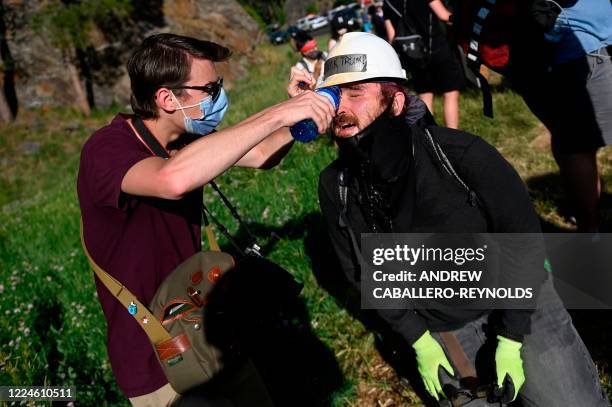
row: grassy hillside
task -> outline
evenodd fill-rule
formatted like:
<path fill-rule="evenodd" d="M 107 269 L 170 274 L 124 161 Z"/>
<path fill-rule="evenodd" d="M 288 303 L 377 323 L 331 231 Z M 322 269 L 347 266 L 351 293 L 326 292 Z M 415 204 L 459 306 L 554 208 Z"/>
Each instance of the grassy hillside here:
<path fill-rule="evenodd" d="M 112 111 L 97 112 L 88 120 L 71 111 L 40 111 L 24 113 L 16 123 L 0 128 L 0 340 L 0 385 L 46 384 L 78 386 L 78 405 L 95 406 L 105 399 L 107 405 L 129 405 L 116 388 L 105 350 L 105 322 L 96 298 L 92 275 L 80 248 L 79 235 L 79 212 L 75 189 L 80 147 L 91 132 L 108 122 L 117 111 L 126 109 L 118 107 Z M 321 392 L 322 404 L 361 406 L 422 405 L 406 380 L 400 380 L 378 350 L 378 339 L 363 327 L 342 304 L 319 285 L 312 269 L 326 248 L 316 244 L 324 242 L 316 192 L 319 172 L 335 157 L 334 146 L 327 137 L 321 137 L 315 143 L 296 145 L 280 166 L 270 171 L 232 169 L 217 181 L 254 231 L 264 242 L 270 258 L 288 269 L 305 284 L 303 296 L 308 323 L 306 328 L 335 360 L 342 377 L 333 387 Z M 494 96 L 497 119 L 491 120 L 482 117 L 479 93 L 467 91 L 462 98 L 462 127 L 492 142 L 516 168 L 527 183 L 542 221 L 549 230 L 570 230 L 574 227 L 566 218 L 557 170 L 549 152 L 546 133 L 518 96 L 500 84 Z M 259 63 L 251 69 L 249 76 L 234 84 L 229 94 L 230 108 L 224 125 L 230 125 L 263 108 L 286 98 L 285 85 L 289 67 L 297 58 L 286 44 L 276 48 L 262 46 L 258 51 Z M 577 325 L 596 360 L 609 394 L 612 388 L 609 373 L 610 346 L 612 335 L 610 323 L 604 329 L 583 315 L 576 318 Z M 204 196 L 214 212 L 234 231 L 238 227 L 208 190 Z M 612 185 L 612 153 L 608 151 L 600 157 L 605 184 Z M 317 265 L 323 277 L 336 272 L 330 264 Z"/>

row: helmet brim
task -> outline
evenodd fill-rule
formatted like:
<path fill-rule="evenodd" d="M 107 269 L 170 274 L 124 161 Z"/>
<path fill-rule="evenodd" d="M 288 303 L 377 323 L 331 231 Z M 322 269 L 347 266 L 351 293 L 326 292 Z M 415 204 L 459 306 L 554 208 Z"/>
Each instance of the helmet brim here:
<path fill-rule="evenodd" d="M 401 70 L 405 77 L 381 77 L 376 75 L 372 75 L 371 77 L 364 76 L 362 72 L 349 72 L 345 73 L 335 74 L 328 78 L 323 81 L 319 87 L 325 87 L 337 85 L 343 85 L 358 82 L 376 81 L 380 82 L 387 81 L 392 82 L 396 82 L 400 84 L 405 84 L 407 81 L 404 70 Z"/>

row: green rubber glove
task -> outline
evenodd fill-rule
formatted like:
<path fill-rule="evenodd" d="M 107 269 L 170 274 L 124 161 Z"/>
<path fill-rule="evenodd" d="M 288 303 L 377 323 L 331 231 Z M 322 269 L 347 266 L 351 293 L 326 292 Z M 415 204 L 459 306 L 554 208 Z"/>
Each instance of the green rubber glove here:
<path fill-rule="evenodd" d="M 416 353 L 416 358 L 418 370 L 424 383 L 426 390 L 437 400 L 439 400 L 439 394 L 445 397 L 443 392 L 438 373 L 440 365 L 447 370 L 454 377 L 454 371 L 449 362 L 441 346 L 431 335 L 429 331 L 427 331 L 412 345 Z"/>
<path fill-rule="evenodd" d="M 498 388 L 496 393 L 504 404 L 515 400 L 521 387 L 525 381 L 525 377 L 523 367 L 523 363 L 520 352 L 522 343 L 497 335 L 498 343 L 495 356 L 497 380 L 497 384 Z"/>

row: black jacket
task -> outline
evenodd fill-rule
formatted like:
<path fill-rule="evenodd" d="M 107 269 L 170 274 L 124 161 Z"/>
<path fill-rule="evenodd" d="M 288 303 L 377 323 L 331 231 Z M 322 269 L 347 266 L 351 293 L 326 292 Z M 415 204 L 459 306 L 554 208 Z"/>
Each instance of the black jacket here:
<path fill-rule="evenodd" d="M 540 225 L 524 183 L 510 164 L 500 155 L 498 151 L 479 137 L 464 132 L 436 126 L 428 127 L 430 133 L 442 149 L 461 179 L 476 193 L 478 204 L 469 195 L 465 187 L 444 169 L 438 155 L 426 140 L 424 129 L 417 125 L 407 126 L 407 137 L 412 137 L 413 152 L 407 150 L 405 154 L 413 154 L 411 174 L 413 186 L 410 195 L 411 202 L 405 202 L 404 207 L 412 212 L 410 226 L 404 222 L 398 233 L 439 232 L 541 233 Z M 337 175 L 347 167 L 340 158 L 330 164 L 320 175 L 319 188 L 320 206 L 328 227 L 330 237 L 346 278 L 359 290 L 359 285 L 355 277 L 355 270 L 358 265 L 352 249 L 348 232 L 339 226 L 339 212 L 341 208 Z M 438 311 L 401 309 L 397 310 L 378 310 L 379 315 L 398 333 L 411 343 L 420 337 L 427 328 L 433 331 L 443 331 L 456 329 L 487 311 L 469 310 Z M 361 233 L 371 232 L 363 212 L 362 198 L 359 189 L 359 184 L 349 173 L 347 208 L 347 219 L 358 240 Z M 533 310 L 507 310 L 502 313 L 500 333 L 519 340 L 530 331 L 530 317 Z M 541 274 L 530 271 L 510 277 L 516 281 L 525 282 L 525 286 L 538 287 L 545 276 L 543 266 Z M 521 259 L 506 259 L 520 264 Z"/>

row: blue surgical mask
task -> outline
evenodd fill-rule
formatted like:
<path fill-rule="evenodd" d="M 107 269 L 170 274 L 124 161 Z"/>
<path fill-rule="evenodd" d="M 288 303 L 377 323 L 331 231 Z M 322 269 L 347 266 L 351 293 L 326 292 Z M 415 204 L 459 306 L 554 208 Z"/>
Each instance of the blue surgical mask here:
<path fill-rule="evenodd" d="M 212 96 L 208 96 L 196 104 L 187 106 L 182 106 L 174 94 L 173 95 L 176 101 L 179 106 L 176 110 L 181 110 L 184 116 L 184 120 L 186 131 L 193 134 L 206 135 L 212 132 L 219 124 L 222 120 L 228 108 L 229 102 L 226 93 L 222 87 L 217 97 L 214 101 Z M 195 106 L 199 106 L 203 116 L 198 119 L 194 119 L 187 116 L 184 109 L 195 107 Z"/>

